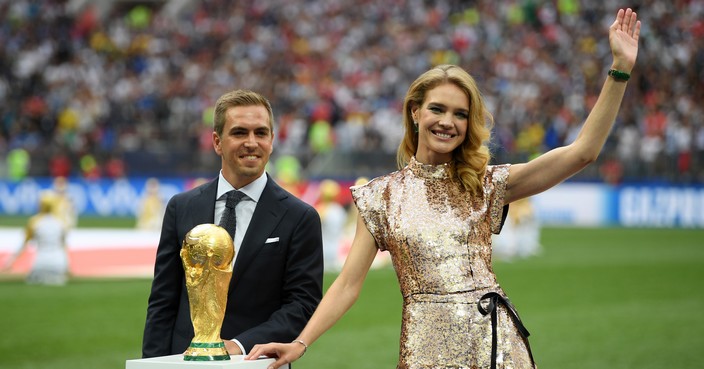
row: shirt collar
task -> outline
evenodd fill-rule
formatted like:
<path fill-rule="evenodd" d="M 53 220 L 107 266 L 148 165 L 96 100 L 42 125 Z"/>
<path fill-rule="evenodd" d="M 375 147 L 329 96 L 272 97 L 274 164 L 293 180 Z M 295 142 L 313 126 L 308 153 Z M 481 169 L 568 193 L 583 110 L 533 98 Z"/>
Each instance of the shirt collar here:
<path fill-rule="evenodd" d="M 254 201 L 258 202 L 265 187 L 267 182 L 267 175 L 265 171 L 262 175 L 247 185 L 241 188 L 237 189 L 242 192 L 248 197 Z M 235 189 L 224 177 L 221 170 L 218 177 L 217 195 L 216 199 L 220 199 L 223 195 L 230 191 Z"/>

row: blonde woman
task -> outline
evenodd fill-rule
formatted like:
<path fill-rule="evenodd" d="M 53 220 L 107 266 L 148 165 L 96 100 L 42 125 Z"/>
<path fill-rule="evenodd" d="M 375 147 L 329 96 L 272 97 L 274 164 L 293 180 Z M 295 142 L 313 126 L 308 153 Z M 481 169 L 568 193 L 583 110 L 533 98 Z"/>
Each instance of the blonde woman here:
<path fill-rule="evenodd" d="M 596 159 L 613 125 L 637 54 L 640 23 L 632 9 L 620 10 L 608 32 L 613 62 L 600 94 L 578 137 L 572 144 L 552 150 L 527 163 L 490 166 L 488 148 L 490 117 L 474 79 L 460 67 L 449 65 L 438 66 L 421 75 L 410 87 L 404 103 L 405 137 L 399 148 L 398 157 L 403 169 L 352 188 L 353 197 L 360 214 L 351 251 L 339 276 L 329 289 L 310 321 L 298 337 L 291 343 L 274 343 L 255 346 L 246 359 L 253 359 L 265 355 L 278 358 L 272 368 L 294 361 L 350 308 L 359 295 L 365 277 L 378 249 L 390 251 L 404 300 L 398 368 L 535 368 L 528 342 L 528 332 L 497 281 L 491 265 L 491 235 L 500 231 L 505 205 L 546 190 L 575 174 Z"/>

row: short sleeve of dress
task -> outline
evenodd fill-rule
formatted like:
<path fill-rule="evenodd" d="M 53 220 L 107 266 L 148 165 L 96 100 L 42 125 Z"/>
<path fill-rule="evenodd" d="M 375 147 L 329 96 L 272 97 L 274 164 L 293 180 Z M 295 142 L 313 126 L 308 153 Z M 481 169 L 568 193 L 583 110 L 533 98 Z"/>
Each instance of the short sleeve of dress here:
<path fill-rule="evenodd" d="M 485 176 L 484 183 L 485 198 L 489 201 L 489 218 L 492 233 L 497 234 L 501 231 L 504 217 L 504 202 L 509 173 L 510 164 L 501 164 L 503 165 L 488 166 Z"/>
<path fill-rule="evenodd" d="M 381 177 L 362 185 L 350 187 L 353 200 L 367 228 L 375 239 L 377 247 L 382 251 L 387 250 L 383 241 L 385 239 L 384 230 L 388 228 L 383 226 L 387 222 L 386 217 L 385 204 L 388 202 L 384 200 L 385 185 L 386 181 Z"/>

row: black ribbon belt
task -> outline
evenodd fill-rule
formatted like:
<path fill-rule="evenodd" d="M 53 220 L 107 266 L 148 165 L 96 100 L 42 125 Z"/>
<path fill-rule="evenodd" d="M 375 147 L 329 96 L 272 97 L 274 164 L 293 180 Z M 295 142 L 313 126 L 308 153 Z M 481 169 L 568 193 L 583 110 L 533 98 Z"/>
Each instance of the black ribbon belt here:
<path fill-rule="evenodd" d="M 535 367 L 535 364 L 529 344 L 528 337 L 530 334 L 521 321 L 515 309 L 508 299 L 501 295 L 495 292 L 490 292 L 483 295 L 479 300 L 477 304 L 479 312 L 485 316 L 491 313 L 492 331 L 492 346 L 491 369 L 496 369 L 497 347 L 498 346 L 497 339 L 498 307 L 499 303 L 503 305 L 507 310 L 515 325 L 519 333 L 524 339 L 533 367 Z M 486 309 L 482 306 L 482 301 L 489 299 L 488 305 Z"/>

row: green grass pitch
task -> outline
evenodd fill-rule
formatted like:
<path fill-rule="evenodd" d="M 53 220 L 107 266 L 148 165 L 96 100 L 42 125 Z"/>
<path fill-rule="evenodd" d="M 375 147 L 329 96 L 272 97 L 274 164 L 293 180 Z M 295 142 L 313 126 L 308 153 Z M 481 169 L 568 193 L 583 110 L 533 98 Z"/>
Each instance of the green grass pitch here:
<path fill-rule="evenodd" d="M 531 334 L 530 341 L 539 368 L 704 368 L 700 351 L 704 344 L 704 289 L 700 286 L 704 278 L 704 230 L 642 229 L 603 228 L 599 229 L 547 228 L 542 233 L 543 254 L 529 259 L 494 263 L 498 279 L 517 308 Z M 0 368 L 72 368 L 124 368 L 125 360 L 139 357 L 150 281 L 145 279 L 74 280 L 64 287 L 26 286 L 21 280 L 4 278 L 0 286 Z M 340 322 L 310 347 L 307 354 L 294 366 L 298 369 L 394 368 L 397 361 L 401 300 L 393 269 L 371 270 L 359 301 Z M 326 275 L 326 287 L 332 282 L 334 275 Z"/>

